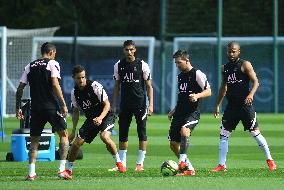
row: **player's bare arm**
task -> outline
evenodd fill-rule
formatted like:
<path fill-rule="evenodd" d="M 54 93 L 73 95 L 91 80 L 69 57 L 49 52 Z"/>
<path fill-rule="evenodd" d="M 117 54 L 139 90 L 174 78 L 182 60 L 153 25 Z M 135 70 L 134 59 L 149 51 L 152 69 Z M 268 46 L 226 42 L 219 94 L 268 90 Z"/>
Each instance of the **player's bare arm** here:
<path fill-rule="evenodd" d="M 247 61 L 243 63 L 242 68 L 241 68 L 244 73 L 249 77 L 252 82 L 253 83 L 252 88 L 250 92 L 246 98 L 245 100 L 245 104 L 250 105 L 252 105 L 253 100 L 254 96 L 255 93 L 259 85 L 258 79 L 254 70 L 251 63 Z"/>
<path fill-rule="evenodd" d="M 76 131 L 76 129 L 79 119 L 80 113 L 78 108 L 77 107 L 73 107 L 72 116 L 72 123 L 73 125 L 71 133 L 68 138 L 70 143 L 74 140 Z"/>
<path fill-rule="evenodd" d="M 114 88 L 113 91 L 112 106 L 112 108 L 111 106 L 113 112 L 116 113 L 116 102 L 118 95 L 119 97 L 120 86 L 120 82 L 119 80 L 115 80 Z"/>
<path fill-rule="evenodd" d="M 21 108 L 21 100 L 23 93 L 23 91 L 26 85 L 25 83 L 20 82 L 20 83 L 17 89 L 16 94 L 16 118 L 18 119 L 22 119 L 24 118 Z"/>
<path fill-rule="evenodd" d="M 56 77 L 52 77 L 51 80 L 52 78 L 52 82 L 53 88 L 56 94 L 60 101 L 63 106 L 63 117 L 66 117 L 68 113 L 68 110 L 63 96 L 61 88 L 59 84 L 58 78 Z"/>
<path fill-rule="evenodd" d="M 197 70 L 196 73 L 196 80 L 198 84 L 201 88 L 202 90 L 201 92 L 191 93 L 189 95 L 189 101 L 194 102 L 198 101 L 198 99 L 205 98 L 209 96 L 211 96 L 211 91 L 210 84 L 208 82 L 206 75 L 199 70 Z"/>
<path fill-rule="evenodd" d="M 223 81 L 219 89 L 218 95 L 217 98 L 216 105 L 214 111 L 214 117 L 217 118 L 219 117 L 219 108 L 222 102 L 222 101 L 226 94 L 227 88 L 227 86 L 225 82 Z"/>
<path fill-rule="evenodd" d="M 104 105 L 102 113 L 100 114 L 101 115 L 93 119 L 95 125 L 99 126 L 100 124 L 101 126 L 102 121 L 109 111 L 110 109 L 110 103 L 108 99 L 107 98 L 104 102 L 103 100 L 103 107 Z"/>
<path fill-rule="evenodd" d="M 175 108 L 168 113 L 168 118 L 171 122 L 174 112 L 175 113 Z"/>
<path fill-rule="evenodd" d="M 222 82 L 220 87 L 219 90 L 217 98 L 216 105 L 214 109 L 214 113 L 213 113 L 215 118 L 218 118 L 219 116 L 219 108 L 222 102 L 222 101 L 226 94 L 227 88 L 227 86 L 226 81 L 225 83 L 223 76 L 222 78 Z M 222 66 L 222 71 L 224 70 L 224 66 Z"/>
<path fill-rule="evenodd" d="M 151 82 L 151 80 L 146 80 L 146 85 L 147 93 L 149 104 L 148 111 L 149 111 L 148 115 L 152 115 L 153 111 L 153 88 Z"/>
<path fill-rule="evenodd" d="M 199 93 L 195 94 L 190 94 L 189 97 L 190 101 L 195 102 L 199 99 L 201 98 L 205 98 L 206 97 L 211 96 L 211 89 L 209 88 L 207 89 L 206 89 Z"/>

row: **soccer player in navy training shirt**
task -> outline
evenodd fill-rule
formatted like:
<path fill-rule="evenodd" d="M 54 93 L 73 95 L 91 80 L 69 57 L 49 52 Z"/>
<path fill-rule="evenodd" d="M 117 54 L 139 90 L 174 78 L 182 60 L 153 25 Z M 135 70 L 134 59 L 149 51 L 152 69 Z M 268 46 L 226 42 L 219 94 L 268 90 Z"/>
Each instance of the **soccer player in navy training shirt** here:
<path fill-rule="evenodd" d="M 118 154 L 117 149 L 115 144 L 110 137 L 112 129 L 114 128 L 115 116 L 110 110 L 110 104 L 106 93 L 102 85 L 96 81 L 91 81 L 86 79 L 86 73 L 85 69 L 80 65 L 78 65 L 73 68 L 72 72 L 72 76 L 75 82 L 75 86 L 71 93 L 72 106 L 73 110 L 72 118 L 73 126 L 72 131 L 69 137 L 69 141 L 72 142 L 75 136 L 76 129 L 79 119 L 79 109 L 84 112 L 86 119 L 84 123 L 80 129 L 77 136 L 70 149 L 68 158 L 68 162 L 66 172 L 70 175 L 72 174 L 73 164 L 75 160 L 80 146 L 82 146 L 85 142 L 90 144 L 99 133 L 101 139 L 105 144 L 107 149 L 112 155 L 120 172 L 122 173 L 125 172 L 125 168 L 121 162 Z"/>
<path fill-rule="evenodd" d="M 194 68 L 191 64 L 189 58 L 189 54 L 184 50 L 177 50 L 173 56 L 176 65 L 181 72 L 180 73 L 177 78 L 178 86 L 178 98 L 176 107 L 168 113 L 168 117 L 171 122 L 171 124 L 168 137 L 170 142 L 170 147 L 171 149 L 179 159 L 179 167 L 180 173 L 176 175 L 184 176 L 191 175 L 195 175 L 195 171 L 192 165 L 187 157 L 187 152 L 189 145 L 189 138 L 193 130 L 199 122 L 200 112 L 198 106 L 200 99 L 211 96 L 211 90 L 206 75 L 199 70 Z"/>
<path fill-rule="evenodd" d="M 254 112 L 253 101 L 254 95 L 259 85 L 259 83 L 255 72 L 250 62 L 245 60 L 240 59 L 240 47 L 239 43 L 235 42 L 230 42 L 227 46 L 228 63 L 222 66 L 222 82 L 217 99 L 217 101 L 214 112 L 214 116 L 218 118 L 219 112 L 219 108 L 225 95 L 226 95 L 228 102 L 223 115 L 222 119 L 222 123 L 220 132 L 219 155 L 219 163 L 217 167 L 212 170 L 214 172 L 227 171 L 226 162 L 226 157 L 228 150 L 228 142 L 231 133 L 235 128 L 241 120 L 245 131 L 248 130 L 253 138 L 254 138 L 265 155 L 268 166 L 270 171 L 274 171 L 276 169 L 276 165 L 272 157 L 266 140 L 261 133 L 259 129 L 255 110 Z M 250 81 L 252 81 L 252 87 L 250 90 L 249 85 Z"/>
<path fill-rule="evenodd" d="M 69 176 L 64 174 L 66 159 L 69 147 L 67 125 L 65 119 L 68 112 L 66 104 L 58 80 L 61 79 L 60 74 L 60 67 L 58 62 L 54 60 L 56 55 L 56 46 L 53 44 L 47 42 L 41 45 L 41 50 L 42 58 L 36 60 L 28 64 L 25 68 L 20 81 L 16 94 L 16 117 L 19 119 L 23 119 L 23 114 L 20 106 L 24 88 L 28 84 L 30 85 L 31 107 L 31 114 L 30 129 L 31 143 L 29 147 L 29 173 L 26 179 L 31 181 L 36 179 L 35 166 L 40 137 L 44 127 L 47 122 L 51 124 L 52 130 L 58 132 L 60 139 L 59 147 L 60 161 L 58 176 L 61 178 L 68 178 Z M 61 107 L 58 103 L 57 98 L 61 102 Z"/>
<path fill-rule="evenodd" d="M 113 98 L 112 107 L 113 111 L 116 111 L 116 100 L 119 94 L 121 88 L 120 114 L 119 112 L 119 151 L 120 159 L 126 168 L 126 154 L 128 146 L 128 134 L 131 121 L 134 114 L 136 120 L 137 126 L 137 130 L 139 141 L 139 146 L 138 159 L 136 165 L 135 171 L 140 172 L 144 171 L 143 165 L 146 152 L 147 143 L 146 126 L 147 115 L 151 115 L 153 111 L 153 89 L 151 83 L 151 76 L 149 67 L 147 63 L 140 59 L 136 57 L 136 49 L 134 41 L 130 40 L 126 40 L 123 45 L 123 50 L 125 57 L 117 62 L 114 67 L 114 75 L 115 83 L 113 93 Z M 149 103 L 147 111 L 146 102 L 146 94 L 144 89 L 146 84 L 148 100 Z"/>

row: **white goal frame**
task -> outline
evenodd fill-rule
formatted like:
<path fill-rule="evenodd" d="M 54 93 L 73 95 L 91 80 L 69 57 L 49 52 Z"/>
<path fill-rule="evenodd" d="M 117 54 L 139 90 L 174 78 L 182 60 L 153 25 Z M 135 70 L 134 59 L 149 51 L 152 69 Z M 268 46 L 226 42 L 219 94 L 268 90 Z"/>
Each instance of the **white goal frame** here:
<path fill-rule="evenodd" d="M 1 94 L 2 104 L 1 106 L 2 114 L 5 118 L 6 114 L 6 91 L 7 87 L 6 83 L 7 77 L 7 60 L 6 56 L 7 48 L 7 28 L 5 27 L 0 27 L 1 46 L 1 88 L 0 86 Z"/>

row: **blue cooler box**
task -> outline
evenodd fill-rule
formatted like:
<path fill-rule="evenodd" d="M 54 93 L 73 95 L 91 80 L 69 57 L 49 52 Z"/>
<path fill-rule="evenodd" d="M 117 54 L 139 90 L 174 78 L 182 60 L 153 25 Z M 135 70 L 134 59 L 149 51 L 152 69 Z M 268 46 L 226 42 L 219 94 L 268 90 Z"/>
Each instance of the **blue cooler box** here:
<path fill-rule="evenodd" d="M 31 141 L 30 132 L 29 134 L 29 129 L 25 129 L 24 131 L 22 130 L 14 130 L 11 136 L 11 149 L 14 159 L 14 161 L 28 161 L 29 159 L 28 154 L 29 148 Z M 39 142 L 38 153 L 37 161 L 54 161 L 55 159 L 55 139 L 54 135 L 51 130 L 47 129 L 44 129 Z"/>

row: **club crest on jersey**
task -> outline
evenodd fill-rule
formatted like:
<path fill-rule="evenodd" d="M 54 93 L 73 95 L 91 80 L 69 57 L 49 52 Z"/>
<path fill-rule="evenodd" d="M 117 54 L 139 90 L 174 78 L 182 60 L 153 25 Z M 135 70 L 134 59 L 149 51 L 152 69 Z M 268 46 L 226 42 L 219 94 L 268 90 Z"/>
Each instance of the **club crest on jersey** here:
<path fill-rule="evenodd" d="M 236 73 L 235 73 L 228 75 L 227 79 L 227 83 L 233 83 L 231 84 L 235 83 L 239 83 L 243 81 L 241 80 L 237 80 Z"/>
<path fill-rule="evenodd" d="M 87 100 L 82 102 L 83 107 L 84 111 L 85 109 L 89 109 L 91 106 L 92 105 L 90 100 Z"/>

